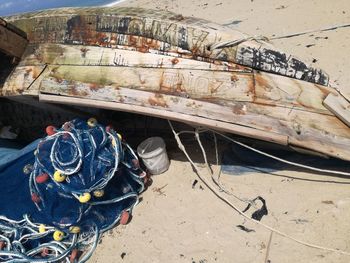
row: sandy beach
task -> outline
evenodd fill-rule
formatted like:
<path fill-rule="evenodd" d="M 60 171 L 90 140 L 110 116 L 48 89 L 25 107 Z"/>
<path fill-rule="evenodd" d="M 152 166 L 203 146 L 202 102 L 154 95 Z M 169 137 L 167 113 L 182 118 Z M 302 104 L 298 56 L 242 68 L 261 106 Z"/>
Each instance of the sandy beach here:
<path fill-rule="evenodd" d="M 127 226 L 119 226 L 105 234 L 90 262 L 94 263 L 111 262 L 191 262 L 195 263 L 216 262 L 262 263 L 315 262 L 350 262 L 350 256 L 318 249 L 311 248 L 276 234 L 271 235 L 271 231 L 245 219 L 215 196 L 197 177 L 182 153 L 173 145 L 167 148 L 172 165 L 166 173 L 153 177 L 153 184 L 142 195 L 142 202 L 134 209 L 132 221 Z M 295 37 L 276 39 L 271 42 L 277 47 L 285 50 L 326 71 L 330 76 L 334 86 L 350 99 L 349 75 L 350 61 L 347 55 L 350 49 L 350 28 L 346 27 L 322 32 L 316 30 L 350 23 L 350 6 L 347 0 L 328 1 L 324 0 L 272 0 L 268 1 L 248 0 L 243 1 L 233 0 L 196 1 L 178 0 L 132 0 L 119 3 L 120 6 L 144 7 L 171 11 L 187 16 L 203 18 L 255 36 L 263 35 L 272 38 L 276 38 L 289 34 L 308 31 L 316 31 Z M 222 175 L 222 183 L 236 196 L 242 199 L 252 199 L 261 195 L 266 201 L 269 213 L 261 222 L 305 242 L 350 252 L 350 205 L 349 182 L 345 179 L 296 171 L 285 170 L 274 175 L 261 173 L 250 173 L 242 176 Z M 208 175 L 199 154 L 199 149 L 188 144 L 201 169 L 201 173 Z M 242 210 L 247 204 L 232 196 L 225 196 Z M 250 232 L 243 231 L 236 225 L 242 225 L 251 230 Z M 200 181 L 192 188 L 194 180 Z M 214 170 L 218 172 L 219 166 L 214 166 Z"/>

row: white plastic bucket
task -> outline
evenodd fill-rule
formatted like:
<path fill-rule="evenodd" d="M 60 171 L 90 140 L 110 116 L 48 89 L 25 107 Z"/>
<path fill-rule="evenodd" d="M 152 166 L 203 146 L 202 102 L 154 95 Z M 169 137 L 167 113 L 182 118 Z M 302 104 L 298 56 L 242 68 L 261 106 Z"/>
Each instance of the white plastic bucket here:
<path fill-rule="evenodd" d="M 170 164 L 169 161 L 164 140 L 159 137 L 152 137 L 147 139 L 140 144 L 137 149 L 138 155 L 142 158 L 143 162 L 151 174 L 155 175 L 160 174 L 168 170 Z"/>

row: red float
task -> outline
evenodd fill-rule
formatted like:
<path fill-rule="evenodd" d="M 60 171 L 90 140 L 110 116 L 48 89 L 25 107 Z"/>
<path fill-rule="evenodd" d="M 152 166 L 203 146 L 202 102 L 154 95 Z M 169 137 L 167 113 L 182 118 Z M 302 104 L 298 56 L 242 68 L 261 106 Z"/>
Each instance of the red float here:
<path fill-rule="evenodd" d="M 41 198 L 37 195 L 39 194 L 33 193 L 31 196 L 32 201 L 35 203 L 39 203 L 41 200 Z"/>
<path fill-rule="evenodd" d="M 69 257 L 69 261 L 72 263 L 78 262 L 78 259 L 81 253 L 80 252 L 78 249 L 73 249 Z"/>
<path fill-rule="evenodd" d="M 46 246 L 46 248 L 43 248 L 41 254 L 42 257 L 45 257 L 49 255 L 49 250 Z"/>
<path fill-rule="evenodd" d="M 1 250 L 6 246 L 6 242 L 4 241 L 0 241 L 0 250 Z"/>
<path fill-rule="evenodd" d="M 124 210 L 121 214 L 120 219 L 120 224 L 122 225 L 126 225 L 129 221 L 130 215 L 128 211 Z"/>
<path fill-rule="evenodd" d="M 48 135 L 50 136 L 56 133 L 56 127 L 52 126 L 47 126 L 46 129 L 47 136 Z"/>
<path fill-rule="evenodd" d="M 47 182 L 49 178 L 49 175 L 45 173 L 41 173 L 43 174 L 38 175 L 35 179 L 37 183 L 41 184 Z"/>

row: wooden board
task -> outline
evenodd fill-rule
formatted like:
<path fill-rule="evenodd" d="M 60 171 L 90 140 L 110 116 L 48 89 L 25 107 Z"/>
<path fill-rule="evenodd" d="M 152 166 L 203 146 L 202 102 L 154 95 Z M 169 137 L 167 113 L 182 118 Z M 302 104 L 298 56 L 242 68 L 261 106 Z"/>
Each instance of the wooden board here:
<path fill-rule="evenodd" d="M 120 88 L 115 94 L 113 98 L 108 90 L 102 90 L 95 92 L 82 84 L 73 96 L 66 91 L 61 90 L 59 96 L 42 93 L 40 97 L 43 101 L 69 104 L 73 104 L 118 110 L 132 112 L 147 115 L 176 120 L 193 124 L 224 130 L 228 132 L 281 144 L 285 144 L 287 138 L 287 144 L 293 145 L 347 160 L 350 160 L 350 135 L 342 123 L 336 123 L 337 119 L 333 117 L 327 121 L 337 125 L 332 127 L 335 132 L 338 128 L 343 131 L 343 135 L 347 135 L 349 137 L 336 136 L 322 130 L 318 130 L 317 126 L 311 127 L 302 121 L 306 117 L 314 125 L 317 121 L 322 126 L 323 120 L 317 119 L 318 115 L 311 118 L 308 116 L 299 116 L 298 112 L 293 112 L 291 119 L 287 121 L 271 117 L 262 113 L 263 107 L 256 113 L 248 111 L 249 107 L 247 104 L 237 104 L 234 106 L 221 106 L 206 102 L 200 102 L 168 95 L 160 95 L 153 92 L 135 90 L 124 88 Z M 265 109 L 266 113 L 272 111 L 266 107 Z M 295 119 L 297 115 L 300 119 Z"/>
<path fill-rule="evenodd" d="M 253 76 L 249 74 L 240 73 L 235 82 L 231 80 L 232 74 L 228 72 L 165 69 L 151 68 L 117 67 L 91 66 L 63 66 L 49 66 L 48 77 L 52 80 L 49 85 L 44 85 L 46 92 L 60 92 L 53 83 L 62 83 L 58 89 L 64 88 L 65 85 L 74 92 L 73 86 L 77 83 L 87 83 L 92 90 L 98 90 L 112 85 L 116 90 L 121 87 L 126 87 L 143 90 L 152 91 L 196 99 L 212 100 L 247 101 L 251 101 L 253 94 L 249 91 L 253 84 Z"/>
<path fill-rule="evenodd" d="M 270 132 L 266 132 L 239 125 L 219 121 L 191 115 L 174 112 L 166 111 L 162 109 L 153 108 L 144 106 L 106 101 L 101 101 L 93 99 L 88 99 L 84 98 L 60 96 L 44 94 L 40 94 L 39 98 L 41 101 L 46 102 L 63 104 L 76 105 L 99 108 L 122 111 L 147 115 L 166 119 L 179 121 L 198 126 L 199 125 L 228 132 L 272 142 L 284 145 L 288 144 L 287 136 L 279 134 L 274 134 Z"/>
<path fill-rule="evenodd" d="M 326 114 L 331 114 L 323 106 L 322 101 L 331 92 L 335 92 L 333 89 L 319 85 L 263 72 L 254 71 L 231 62 L 224 62 L 216 60 L 208 61 L 200 61 L 196 60 L 150 53 L 143 53 L 127 50 L 77 45 L 47 44 L 36 45 L 30 44 L 19 66 L 30 66 L 55 65 L 50 68 L 56 70 L 51 75 L 59 80 L 86 81 L 100 86 L 106 83 L 112 83 L 116 86 L 131 86 L 137 89 L 152 90 L 196 98 L 217 99 L 243 101 L 251 101 L 261 104 L 281 106 L 289 108 L 296 108 Z M 14 75 L 22 73 L 14 71 Z M 21 82 L 16 84 L 21 86 Z"/>
<path fill-rule="evenodd" d="M 270 105 L 284 106 L 290 108 L 295 108 L 307 111 L 318 112 L 324 114 L 332 115 L 323 105 L 323 100 L 330 94 L 336 94 L 336 91 L 332 88 L 291 78 L 287 78 L 279 75 L 262 72 L 258 72 L 254 71 L 255 87 L 255 102 Z"/>
<path fill-rule="evenodd" d="M 173 94 L 160 93 L 158 88 L 153 90 L 149 89 L 145 90 L 139 89 L 131 85 L 108 85 L 98 86 L 91 84 L 86 76 L 79 81 L 71 79 L 69 83 L 54 76 L 48 75 L 42 80 L 40 90 L 42 93 L 67 96 L 79 98 L 94 99 L 103 107 L 104 102 L 112 102 L 158 109 L 165 111 L 164 115 L 174 113 L 186 114 L 190 117 L 200 117 L 215 121 L 219 121 L 247 127 L 260 131 L 288 136 L 289 140 L 295 142 L 294 145 L 299 146 L 303 144 L 305 148 L 324 153 L 331 151 L 336 152 L 343 158 L 349 157 L 350 135 L 350 129 L 334 116 L 278 106 L 272 106 L 253 103 L 249 101 L 219 100 L 206 100 Z M 72 65 L 70 72 L 77 72 Z M 57 74 L 59 70 L 55 69 L 54 73 Z M 79 76 L 75 75 L 75 79 L 79 79 Z M 133 77 L 128 79 L 136 80 Z"/>
<path fill-rule="evenodd" d="M 329 94 L 323 102 L 326 108 L 328 109 L 347 125 L 350 127 L 350 103 L 345 98 L 340 95 Z"/>
<path fill-rule="evenodd" d="M 7 27 L 2 24 L 0 24 L 0 51 L 10 56 L 17 57 L 15 58 L 20 58 L 24 52 L 25 49 L 28 42 L 25 38 L 8 29 Z"/>
<path fill-rule="evenodd" d="M 36 81 L 38 81 L 38 78 L 44 70 L 46 66 L 44 65 L 38 65 L 34 66 L 17 66 L 13 72 L 10 75 L 7 80 L 4 84 L 2 88 L 0 88 L 0 95 L 5 96 L 14 96 L 22 94 L 31 87 L 32 84 Z M 34 94 L 38 95 L 38 90 Z"/>
<path fill-rule="evenodd" d="M 37 44 L 45 42 L 72 45 L 96 46 L 110 48 L 132 48 L 143 53 L 156 52 L 165 55 L 173 55 L 196 60 L 210 59 L 236 63 L 256 69 L 324 85 L 328 85 L 328 76 L 322 71 L 311 67 L 287 53 L 279 50 L 264 41 L 256 40 L 245 41 L 252 38 L 247 35 L 220 25 L 206 21 L 163 11 L 150 10 L 139 8 L 128 8 L 111 7 L 107 8 L 67 8 L 14 16 L 7 19 L 27 33 L 30 43 Z M 215 44 L 235 42 L 242 44 L 223 45 L 222 47 L 212 48 Z"/>
<path fill-rule="evenodd" d="M 251 68 L 246 67 L 230 62 L 214 60 L 201 60 L 187 59 L 180 56 L 176 53 L 167 53 L 166 55 L 157 53 L 145 53 L 134 51 L 136 49 L 117 46 L 115 45 L 110 48 L 93 46 L 75 45 L 45 43 L 41 44 L 29 44 L 24 55 L 24 57 L 20 63 L 21 66 L 29 66 L 46 64 L 61 65 L 73 65 L 96 66 L 109 66 L 155 68 L 189 69 L 194 70 L 217 71 L 223 71 L 249 73 L 253 71 Z"/>

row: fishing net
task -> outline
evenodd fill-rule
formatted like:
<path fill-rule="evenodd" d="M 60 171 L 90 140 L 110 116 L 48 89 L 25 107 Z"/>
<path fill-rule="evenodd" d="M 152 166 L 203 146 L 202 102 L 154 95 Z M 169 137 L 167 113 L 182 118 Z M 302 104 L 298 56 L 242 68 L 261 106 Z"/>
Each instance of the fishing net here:
<path fill-rule="evenodd" d="M 122 141 L 121 137 L 113 128 L 100 125 L 94 118 L 87 121 L 76 119 L 63 125 L 58 129 L 49 125 L 46 130 L 48 136 L 41 140 L 37 140 L 21 150 L 10 150 L 0 158 L 0 176 L 2 183 L 2 190 L 0 194 L 0 262 L 85 262 L 91 255 L 102 233 L 108 230 L 118 223 L 126 223 L 133 208 L 138 203 L 138 196 L 144 189 L 144 183 L 147 174 L 140 168 L 138 159 L 129 145 Z M 85 251 L 78 261 L 77 260 L 80 251 Z"/>

